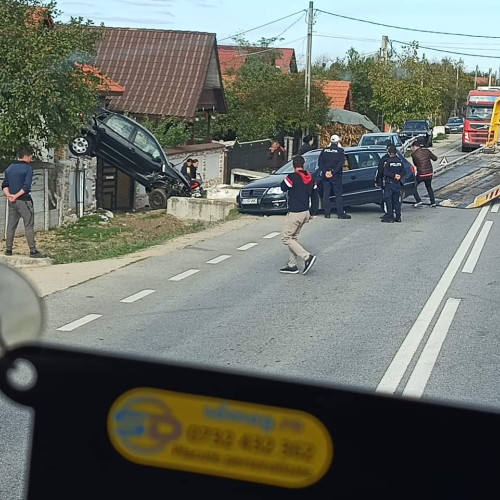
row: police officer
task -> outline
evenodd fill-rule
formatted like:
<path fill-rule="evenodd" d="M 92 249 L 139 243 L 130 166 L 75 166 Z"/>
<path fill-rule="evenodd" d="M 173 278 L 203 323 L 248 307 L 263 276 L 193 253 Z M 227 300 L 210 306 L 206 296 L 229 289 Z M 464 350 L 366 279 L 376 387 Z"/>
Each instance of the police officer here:
<path fill-rule="evenodd" d="M 331 207 L 330 194 L 333 189 L 335 197 L 337 214 L 338 219 L 351 219 L 351 216 L 345 213 L 343 206 L 342 193 L 343 189 L 342 184 L 342 171 L 345 159 L 345 153 L 342 147 L 339 145 L 340 139 L 338 135 L 332 135 L 330 141 L 330 145 L 322 150 L 318 159 L 318 165 L 320 170 L 320 174 L 322 178 L 323 194 L 323 205 L 325 212 L 325 218 L 330 218 Z"/>
<path fill-rule="evenodd" d="M 405 170 L 402 161 L 397 155 L 396 147 L 391 145 L 388 149 L 389 157 L 385 162 L 383 167 L 384 191 L 384 200 L 387 207 L 387 214 L 381 218 L 381 222 L 386 222 L 390 223 L 395 222 L 401 222 L 401 182 L 405 174 Z"/>

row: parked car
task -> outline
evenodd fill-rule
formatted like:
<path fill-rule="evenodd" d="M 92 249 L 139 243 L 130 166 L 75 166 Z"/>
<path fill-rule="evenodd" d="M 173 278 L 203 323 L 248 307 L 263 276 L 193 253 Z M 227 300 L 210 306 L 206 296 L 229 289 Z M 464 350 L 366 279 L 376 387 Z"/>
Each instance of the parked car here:
<path fill-rule="evenodd" d="M 399 133 L 400 138 L 403 143 L 412 138 L 418 137 L 419 142 L 425 146 L 432 147 L 433 143 L 433 128 L 427 120 L 407 120 L 404 125 L 402 129 Z"/>
<path fill-rule="evenodd" d="M 403 144 L 400 139 L 399 135 L 396 133 L 367 133 L 362 136 L 357 146 L 386 146 L 393 145 L 400 151 L 402 150 Z"/>
<path fill-rule="evenodd" d="M 445 132 L 446 134 L 457 133 L 462 133 L 464 126 L 464 119 L 460 117 L 451 117 L 445 125 Z"/>
<path fill-rule="evenodd" d="M 345 206 L 359 205 L 373 203 L 382 206 L 382 191 L 374 185 L 379 161 L 386 153 L 386 147 L 357 147 L 345 148 L 346 157 L 343 176 L 343 200 Z M 250 182 L 241 189 L 237 197 L 238 208 L 242 212 L 256 214 L 287 213 L 287 196 L 280 188 L 281 183 L 289 173 L 293 172 L 292 160 L 267 177 Z M 305 169 L 314 175 L 319 184 L 320 194 L 322 193 L 318 164 L 318 160 L 321 149 L 304 153 Z M 415 178 L 412 165 L 401 155 L 405 167 L 406 173 L 404 180 L 403 198 L 414 194 L 415 188 Z M 331 199 L 335 207 L 335 198 L 332 194 Z"/>
<path fill-rule="evenodd" d="M 166 208 L 168 197 L 173 196 L 192 196 L 189 182 L 169 161 L 159 143 L 152 133 L 131 118 L 103 109 L 99 109 L 79 136 L 70 141 L 69 148 L 72 154 L 76 156 L 98 156 L 114 167 L 120 170 L 145 187 L 148 194 L 151 208 L 155 209 Z"/>

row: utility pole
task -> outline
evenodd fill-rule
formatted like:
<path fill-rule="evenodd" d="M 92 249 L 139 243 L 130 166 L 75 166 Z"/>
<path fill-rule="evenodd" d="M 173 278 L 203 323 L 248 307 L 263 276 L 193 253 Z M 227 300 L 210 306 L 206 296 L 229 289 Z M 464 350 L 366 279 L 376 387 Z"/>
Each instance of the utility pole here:
<path fill-rule="evenodd" d="M 459 72 L 460 66 L 461 65 L 457 64 L 456 87 L 455 92 L 455 99 L 454 112 L 454 116 L 458 116 L 458 101 L 459 81 Z"/>
<path fill-rule="evenodd" d="M 389 61 L 388 60 L 388 52 L 389 40 L 388 36 L 382 36 L 381 53 L 381 59 L 385 62 Z"/>
<path fill-rule="evenodd" d="M 312 1 L 309 2 L 308 17 L 308 23 L 307 46 L 306 62 L 305 79 L 305 85 L 306 89 L 305 102 L 306 111 L 309 112 L 310 108 L 311 90 L 311 81 L 312 63 L 311 59 L 312 55 L 312 46 L 313 24 L 313 3 Z M 309 134 L 309 127 L 305 131 L 305 135 Z"/>
<path fill-rule="evenodd" d="M 488 86 L 491 86 L 492 84 L 492 68 L 489 68 L 489 81 Z"/>
<path fill-rule="evenodd" d="M 477 89 L 477 85 L 478 69 L 478 65 L 476 65 L 475 74 L 474 85 L 474 89 Z"/>

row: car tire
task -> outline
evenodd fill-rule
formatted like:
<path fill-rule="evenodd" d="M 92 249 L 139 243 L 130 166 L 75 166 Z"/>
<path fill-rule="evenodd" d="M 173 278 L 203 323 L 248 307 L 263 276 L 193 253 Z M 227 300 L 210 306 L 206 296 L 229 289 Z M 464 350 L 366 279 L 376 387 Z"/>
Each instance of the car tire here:
<path fill-rule="evenodd" d="M 150 208 L 155 210 L 160 209 L 165 209 L 167 206 L 167 202 L 170 195 L 164 188 L 154 188 L 148 195 Z"/>
<path fill-rule="evenodd" d="M 461 151 L 465 153 L 470 152 L 470 148 L 465 146 L 462 146 Z"/>
<path fill-rule="evenodd" d="M 68 146 L 70 151 L 73 155 L 78 157 L 89 156 L 93 156 L 93 140 L 89 136 L 81 135 L 83 136 L 78 136 L 74 138 L 69 142 Z"/>

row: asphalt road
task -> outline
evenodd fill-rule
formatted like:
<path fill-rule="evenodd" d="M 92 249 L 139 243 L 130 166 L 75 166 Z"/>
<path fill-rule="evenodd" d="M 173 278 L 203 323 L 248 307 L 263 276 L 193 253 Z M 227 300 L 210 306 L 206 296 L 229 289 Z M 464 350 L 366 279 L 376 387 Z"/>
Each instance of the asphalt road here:
<path fill-rule="evenodd" d="M 47 321 L 43 337 L 47 342 L 166 360 L 171 360 L 275 376 L 280 376 L 401 395 L 500 409 L 500 376 L 498 327 L 500 321 L 499 298 L 500 213 L 489 207 L 479 210 L 413 208 L 408 203 L 403 206 L 403 224 L 380 224 L 377 206 L 352 207 L 352 220 L 344 221 L 318 216 L 305 227 L 300 239 L 319 259 L 308 275 L 282 275 L 277 270 L 286 263 L 287 253 L 279 238 L 282 216 L 265 217 L 241 229 L 170 254 L 149 259 L 46 298 Z M 29 412 L 3 399 L 0 403 L 0 499 L 19 500 L 22 496 L 31 420 Z"/>

